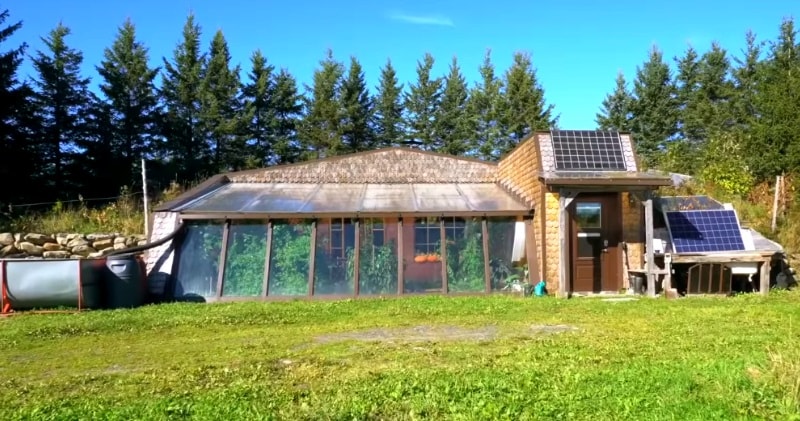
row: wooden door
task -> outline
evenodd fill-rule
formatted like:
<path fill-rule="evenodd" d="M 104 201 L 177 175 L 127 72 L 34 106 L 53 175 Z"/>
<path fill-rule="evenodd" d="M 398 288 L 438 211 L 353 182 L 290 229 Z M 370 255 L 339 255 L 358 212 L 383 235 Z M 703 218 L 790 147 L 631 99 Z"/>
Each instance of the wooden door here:
<path fill-rule="evenodd" d="M 572 292 L 616 292 L 622 287 L 620 255 L 621 226 L 620 199 L 619 193 L 588 194 L 582 193 L 575 198 L 570 207 L 570 227 Z"/>

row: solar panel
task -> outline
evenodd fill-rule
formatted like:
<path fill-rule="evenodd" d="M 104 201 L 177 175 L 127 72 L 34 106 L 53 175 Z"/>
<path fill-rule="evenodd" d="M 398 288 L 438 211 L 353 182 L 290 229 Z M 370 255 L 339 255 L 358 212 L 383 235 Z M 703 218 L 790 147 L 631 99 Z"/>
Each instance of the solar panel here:
<path fill-rule="evenodd" d="M 551 130 L 551 137 L 556 167 L 556 170 L 583 170 L 626 171 L 626 165 L 619 133 L 615 131 L 565 130 Z"/>
<path fill-rule="evenodd" d="M 727 251 L 744 251 L 745 247 L 741 234 L 740 227 L 736 213 L 732 210 L 696 210 L 692 211 L 674 211 L 666 212 L 666 216 L 673 246 L 676 253 L 718 252 Z"/>

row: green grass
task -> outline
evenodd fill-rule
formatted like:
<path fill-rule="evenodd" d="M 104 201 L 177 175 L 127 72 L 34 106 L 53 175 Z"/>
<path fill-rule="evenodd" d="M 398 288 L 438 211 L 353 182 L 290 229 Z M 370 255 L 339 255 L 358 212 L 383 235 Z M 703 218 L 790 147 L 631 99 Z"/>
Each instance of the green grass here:
<path fill-rule="evenodd" d="M 475 297 L 423 297 L 327 302 L 306 302 L 156 305 L 132 310 L 95 311 L 78 314 L 20 315 L 0 320 L 0 411 L 5 419 L 337 419 L 639 419 L 796 419 L 800 410 L 800 293 L 774 293 L 768 297 L 694 298 L 673 301 L 642 299 L 632 302 L 605 302 L 595 299 L 518 298 L 499 296 Z M 494 327 L 500 333 L 496 339 L 479 341 L 384 342 L 316 341 L 317 336 L 379 328 L 426 326 Z M 529 334 L 532 324 L 568 324 L 580 330 L 548 335 Z"/>

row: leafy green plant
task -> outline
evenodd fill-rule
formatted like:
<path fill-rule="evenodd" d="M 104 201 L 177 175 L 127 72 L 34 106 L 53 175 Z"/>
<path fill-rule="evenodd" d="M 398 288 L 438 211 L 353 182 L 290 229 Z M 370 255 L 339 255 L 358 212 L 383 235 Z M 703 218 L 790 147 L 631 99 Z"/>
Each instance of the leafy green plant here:
<path fill-rule="evenodd" d="M 463 237 L 448 240 L 446 257 L 447 263 L 448 285 L 449 291 L 456 292 L 476 292 L 485 290 L 485 269 L 481 227 L 479 222 L 468 221 L 465 228 Z"/>
<path fill-rule="evenodd" d="M 362 231 L 359 272 L 359 290 L 361 294 L 395 294 L 397 290 L 397 258 L 396 247 L 393 242 L 379 246 L 374 246 L 372 229 L 368 227 Z M 355 270 L 355 264 L 354 253 L 348 253 L 348 275 L 353 274 Z"/>
<path fill-rule="evenodd" d="M 310 252 L 311 248 L 310 223 L 303 221 L 298 223 L 280 222 L 273 222 L 273 230 L 269 282 L 269 295 L 303 295 L 308 293 L 308 283 Z"/>
<path fill-rule="evenodd" d="M 232 224 L 230 230 L 225 269 L 223 296 L 257 296 L 262 293 L 266 251 L 266 224 L 260 222 L 256 224 Z"/>

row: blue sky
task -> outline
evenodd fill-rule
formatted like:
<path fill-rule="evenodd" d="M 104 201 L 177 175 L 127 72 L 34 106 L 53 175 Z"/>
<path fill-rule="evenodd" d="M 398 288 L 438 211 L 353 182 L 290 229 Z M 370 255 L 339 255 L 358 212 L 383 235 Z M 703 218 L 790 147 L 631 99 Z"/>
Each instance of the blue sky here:
<path fill-rule="evenodd" d="M 110 45 L 120 24 L 129 16 L 137 26 L 139 38 L 149 46 L 153 64 L 160 65 L 162 56 L 170 57 L 180 38 L 182 26 L 189 11 L 193 10 L 203 30 L 204 48 L 217 28 L 223 31 L 228 41 L 234 61 L 247 70 L 251 53 L 259 47 L 274 65 L 287 68 L 302 84 L 310 82 L 311 74 L 329 47 L 337 58 L 346 62 L 351 54 L 361 59 L 371 88 L 376 85 L 380 67 L 390 57 L 403 83 L 414 80 L 416 62 L 428 51 L 438 60 L 433 72 L 443 75 L 455 54 L 470 85 L 478 78 L 477 68 L 489 47 L 498 70 L 506 70 L 514 51 L 530 51 L 548 102 L 555 104 L 562 128 L 575 129 L 595 128 L 595 115 L 604 96 L 613 89 L 616 74 L 621 70 L 630 82 L 652 45 L 658 45 L 668 59 L 681 55 L 689 43 L 702 52 L 716 39 L 734 56 L 740 56 L 747 30 L 753 30 L 762 41 L 774 39 L 783 18 L 795 15 L 800 6 L 796 0 L 753 1 L 733 0 L 722 2 L 676 0 L 670 1 L 555 1 L 525 0 L 459 1 L 429 0 L 387 1 L 233 0 L 221 1 L 177 0 L 99 1 L 95 0 L 20 0 L 0 3 L 0 8 L 9 8 L 12 21 L 22 20 L 24 25 L 11 42 L 28 42 L 30 54 L 43 47 L 40 39 L 60 21 L 73 29 L 68 43 L 84 52 L 84 72 L 96 80 L 95 66 L 102 58 L 104 48 Z M 28 63 L 24 64 L 23 75 L 31 71 Z"/>

